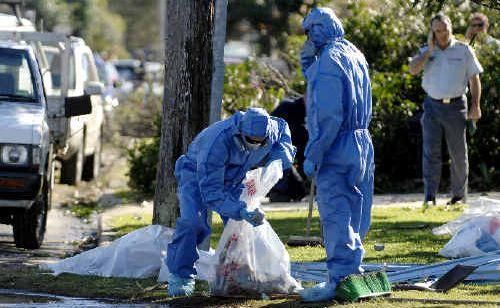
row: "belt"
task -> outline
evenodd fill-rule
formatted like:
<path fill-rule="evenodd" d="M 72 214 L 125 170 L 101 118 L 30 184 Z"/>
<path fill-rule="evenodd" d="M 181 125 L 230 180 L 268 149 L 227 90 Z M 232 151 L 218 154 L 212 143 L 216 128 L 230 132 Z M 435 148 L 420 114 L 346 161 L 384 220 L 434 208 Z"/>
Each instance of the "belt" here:
<path fill-rule="evenodd" d="M 459 96 L 457 97 L 451 98 L 435 99 L 431 97 L 429 97 L 432 101 L 437 102 L 444 104 L 448 104 L 456 101 L 459 100 L 463 99 L 463 96 Z"/>

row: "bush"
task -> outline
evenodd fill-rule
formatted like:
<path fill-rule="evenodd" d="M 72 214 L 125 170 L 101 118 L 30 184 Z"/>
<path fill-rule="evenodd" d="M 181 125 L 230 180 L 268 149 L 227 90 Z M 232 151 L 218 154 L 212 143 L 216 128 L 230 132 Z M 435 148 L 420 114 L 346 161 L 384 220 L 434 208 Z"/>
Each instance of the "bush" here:
<path fill-rule="evenodd" d="M 420 85 L 420 78 L 411 76 L 406 65 L 409 59 L 426 40 L 429 17 L 422 12 L 397 3 L 384 2 L 384 10 L 371 10 L 364 1 L 354 1 L 349 4 L 345 11 L 348 15 L 343 17 L 346 38 L 353 42 L 365 55 L 369 63 L 373 95 L 373 117 L 370 128 L 374 139 L 376 169 L 375 184 L 376 192 L 408 192 L 422 189 L 421 159 L 422 155 L 420 117 L 422 112 L 421 105 L 425 95 Z M 287 35 L 288 48 L 280 54 L 289 69 L 287 75 L 282 75 L 265 63 L 252 59 L 240 64 L 227 66 L 224 86 L 223 109 L 226 116 L 250 106 L 261 106 L 271 111 L 282 98 L 305 92 L 305 83 L 299 67 L 299 51 L 304 41 L 305 36 Z M 488 189 L 499 188 L 500 178 L 499 156 L 500 148 L 500 111 L 498 90 L 500 77 L 499 73 L 500 61 L 497 51 L 486 48 L 479 48 L 478 56 L 485 70 L 481 77 L 483 92 L 481 101 L 483 117 L 479 122 L 477 133 L 469 138 L 470 185 L 472 189 Z M 139 143 L 128 156 L 135 171 L 131 171 L 131 175 L 149 170 L 150 177 L 139 175 L 133 179 L 135 187 L 153 191 L 158 146 L 156 137 L 152 142 Z M 445 9 L 451 18 L 456 33 L 464 33 L 468 16 L 471 12 L 471 8 L 465 5 L 458 8 L 450 7 Z M 448 171 L 444 160 L 443 189 L 446 184 Z M 491 25 L 498 16 L 498 12 L 489 12 Z"/>
<path fill-rule="evenodd" d="M 128 96 L 126 101 L 122 101 L 118 107 L 113 110 L 113 121 L 116 128 L 122 136 L 127 136 L 139 138 L 156 136 L 157 133 L 155 125 L 155 118 L 162 113 L 162 98 L 147 91 L 143 85 Z"/>
<path fill-rule="evenodd" d="M 244 110 L 252 106 L 257 106 L 262 107 L 269 111 L 273 110 L 285 94 L 284 85 L 284 80 L 280 80 L 275 71 L 267 65 L 254 59 L 250 59 L 242 63 L 227 65 L 225 72 L 225 77 L 223 101 L 223 109 L 225 116 L 230 115 L 239 110 Z"/>
<path fill-rule="evenodd" d="M 132 147 L 127 150 L 127 157 L 129 168 L 127 176 L 129 177 L 129 185 L 131 188 L 146 194 L 153 194 L 155 190 L 156 173 L 159 154 L 159 144 L 161 129 L 161 116 L 157 114 L 153 125 L 155 136 L 152 138 L 144 138 L 135 143 Z"/>
<path fill-rule="evenodd" d="M 470 184 L 473 188 L 489 190 L 492 189 L 498 189 L 500 184 L 500 165 L 499 161 L 500 153 L 500 97 L 499 93 L 500 81 L 500 58 L 498 55 L 498 48 L 496 49 L 491 46 L 478 46 L 477 50 L 478 58 L 484 68 L 484 72 L 481 76 L 482 90 L 481 105 L 482 113 L 482 117 L 477 124 L 477 132 L 469 138 L 469 148 Z"/>

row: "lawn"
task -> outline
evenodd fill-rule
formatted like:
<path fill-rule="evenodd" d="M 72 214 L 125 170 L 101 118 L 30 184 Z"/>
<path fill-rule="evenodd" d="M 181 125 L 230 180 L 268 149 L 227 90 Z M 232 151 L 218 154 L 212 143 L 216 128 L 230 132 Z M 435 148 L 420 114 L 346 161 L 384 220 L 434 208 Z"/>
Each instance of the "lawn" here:
<path fill-rule="evenodd" d="M 412 263 L 427 264 L 447 260 L 438 255 L 438 251 L 449 240 L 451 236 L 436 236 L 432 234 L 431 229 L 456 218 L 461 215 L 462 207 L 447 208 L 443 207 L 434 207 L 423 211 L 419 208 L 391 207 L 380 208 L 373 208 L 371 229 L 364 243 L 366 251 L 365 262 L 376 263 Z M 468 284 L 459 286 L 446 294 L 410 291 L 402 292 L 393 292 L 395 297 L 423 299 L 435 298 L 445 300 L 498 300 L 499 286 L 480 286 Z M 266 217 L 280 237 L 285 242 L 289 235 L 299 235 L 305 233 L 306 211 L 288 211 L 284 212 L 266 212 Z M 325 257 L 324 247 L 292 247 L 286 246 L 292 261 L 324 261 Z M 122 216 L 114 221 L 116 235 L 120 236 L 138 228 L 148 225 L 151 220 L 151 216 L 140 217 Z M 281 300 L 276 301 L 236 301 L 232 300 L 224 304 L 263 307 L 285 306 L 290 307 L 302 307 L 298 302 Z M 374 307 L 382 305 L 386 307 L 428 307 L 432 304 L 427 303 L 411 303 L 393 302 L 388 299 L 382 299 L 351 306 Z M 214 214 L 212 230 L 211 246 L 215 248 L 223 230 L 222 222 L 218 216 Z M 194 307 L 202 302 L 193 299 L 187 300 L 178 299 L 166 301 L 171 304 L 188 305 Z M 319 224 L 318 213 L 314 212 L 312 228 L 312 235 L 319 236 Z M 203 304 L 208 305 L 217 305 L 220 301 L 204 297 Z M 373 246 L 377 243 L 385 246 L 384 251 L 374 251 Z M 324 303 L 317 306 L 323 307 Z"/>
<path fill-rule="evenodd" d="M 450 236 L 435 236 L 431 233 L 431 229 L 456 218 L 462 213 L 459 207 L 447 210 L 443 207 L 432 208 L 424 212 L 420 209 L 393 207 L 387 208 L 374 208 L 372 215 L 372 223 L 371 228 L 364 243 L 366 251 L 365 262 L 376 263 L 417 263 L 426 264 L 446 260 L 438 255 L 439 249 L 449 240 Z M 301 235 L 305 233 L 307 211 L 287 211 L 285 212 L 266 212 L 266 217 L 283 242 L 291 235 Z M 113 223 L 117 238 L 136 229 L 150 224 L 151 216 L 141 217 L 123 216 L 117 218 Z M 313 261 L 325 261 L 325 250 L 321 247 L 307 247 L 287 247 L 291 260 L 304 262 Z M 211 247 L 216 247 L 222 232 L 222 222 L 218 215 L 213 215 L 213 222 L 211 242 Z M 319 220 L 317 211 L 313 212 L 312 235 L 319 236 Z M 385 245 L 385 250 L 376 252 L 373 248 L 375 243 Z"/>
<path fill-rule="evenodd" d="M 165 285 L 156 283 L 154 279 L 141 279 L 107 278 L 66 274 L 55 277 L 33 268 L 19 270 L 3 269 L 0 263 L 0 286 L 4 287 L 73 296 L 101 298 L 113 298 L 123 302 L 148 302 L 166 304 L 172 307 L 324 307 L 336 303 L 320 303 L 316 305 L 305 304 L 293 299 L 267 300 L 243 299 L 223 299 L 208 296 L 206 283 L 202 282 L 197 283 L 197 296 L 188 299 L 184 298 L 171 299 L 166 297 Z M 434 236 L 431 232 L 432 228 L 454 219 L 461 214 L 460 208 L 449 210 L 440 207 L 428 209 L 425 213 L 418 209 L 388 207 L 374 209 L 372 227 L 365 242 L 366 252 L 365 261 L 375 263 L 428 263 L 445 260 L 437 254 L 439 250 L 447 241 L 449 236 Z M 446 294 L 410 291 L 402 292 L 393 292 L 393 297 L 404 298 L 452 300 L 498 301 L 499 286 L 481 286 L 468 284 L 459 286 Z M 303 211 L 292 211 L 288 212 L 269 212 L 265 215 L 284 242 L 289 235 L 303 234 L 305 230 L 305 220 L 307 213 Z M 356 304 L 336 305 L 340 307 L 443 307 L 451 304 L 447 303 L 436 304 L 413 302 L 395 302 L 393 298 L 378 299 Z M 139 217 L 135 216 L 120 216 L 114 222 L 116 235 L 120 236 L 151 223 L 151 216 Z M 324 249 L 320 247 L 287 247 L 292 261 L 323 261 L 325 257 Z M 212 247 L 215 247 L 222 231 L 222 224 L 218 216 L 214 215 L 213 226 Z M 316 212 L 312 227 L 313 235 L 319 235 L 319 225 Z M 373 250 L 374 243 L 385 244 L 385 250 L 378 252 Z M 476 306 L 485 307 L 498 307 L 493 304 L 482 304 Z M 462 307 L 474 306 L 468 303 Z"/>

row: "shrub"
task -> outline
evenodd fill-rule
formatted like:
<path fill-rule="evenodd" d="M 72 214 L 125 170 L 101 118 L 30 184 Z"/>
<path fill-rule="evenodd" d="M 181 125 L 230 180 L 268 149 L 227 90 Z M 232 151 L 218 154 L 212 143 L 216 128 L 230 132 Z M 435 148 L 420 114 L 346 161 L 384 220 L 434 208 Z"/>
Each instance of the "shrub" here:
<path fill-rule="evenodd" d="M 156 135 L 155 119 L 162 111 L 162 98 L 147 91 L 147 87 L 143 86 L 133 92 L 128 96 L 126 101 L 121 102 L 117 108 L 113 110 L 113 117 L 116 128 L 120 133 L 120 135 L 140 138 L 145 137 L 152 137 Z M 148 87 L 151 88 L 152 84 Z"/>
<path fill-rule="evenodd" d="M 496 188 L 498 189 L 500 181 L 500 165 L 499 161 L 500 153 L 500 97 L 499 93 L 500 81 L 500 59 L 498 55 L 498 49 L 491 46 L 478 46 L 477 49 L 478 58 L 484 68 L 484 72 L 481 76 L 482 90 L 481 105 L 482 113 L 482 117 L 477 124 L 477 132 L 469 138 L 469 149 L 470 183 L 472 187 L 487 190 Z"/>
<path fill-rule="evenodd" d="M 284 96 L 285 92 L 284 80 L 280 80 L 277 72 L 263 62 L 251 59 L 239 64 L 226 65 L 223 101 L 223 110 L 225 115 L 230 115 L 239 110 L 244 110 L 249 107 L 254 106 L 262 107 L 270 111 L 275 107 Z"/>
<path fill-rule="evenodd" d="M 411 76 L 406 65 L 409 59 L 426 40 L 429 18 L 419 11 L 396 3 L 385 2 L 384 10 L 371 10 L 364 1 L 350 2 L 345 11 L 348 15 L 343 18 L 346 37 L 356 45 L 365 55 L 369 63 L 373 94 L 373 118 L 370 127 L 374 140 L 376 171 L 375 184 L 376 192 L 398 192 L 421 190 L 421 160 L 422 154 L 420 118 L 421 114 L 421 104 L 425 95 L 420 85 L 420 78 Z M 265 63 L 252 59 L 240 64 L 228 65 L 226 69 L 223 103 L 224 114 L 229 115 L 250 106 L 261 106 L 270 111 L 284 97 L 305 92 L 305 83 L 299 67 L 299 51 L 304 41 L 305 36 L 287 35 L 288 48 L 280 53 L 289 69 L 287 74 L 282 75 Z M 500 179 L 499 161 L 500 147 L 500 111 L 498 90 L 500 78 L 499 73 L 500 61 L 497 51 L 486 48 L 479 48 L 478 56 L 485 70 L 481 77 L 483 92 L 481 101 L 483 117 L 478 124 L 478 130 L 469 140 L 470 186 L 474 189 L 491 189 L 499 187 Z M 138 175 L 130 181 L 136 188 L 153 191 L 158 149 L 158 137 L 137 145 L 128 155 L 131 161 L 131 175 L 148 170 L 149 175 Z M 469 6 L 446 7 L 456 33 L 464 33 L 468 16 L 472 12 Z M 498 17 L 498 12 L 491 12 L 491 25 Z M 445 161 L 443 188 L 446 183 L 447 170 Z"/>
<path fill-rule="evenodd" d="M 156 173 L 159 154 L 159 143 L 161 131 L 161 118 L 160 114 L 156 114 L 153 129 L 155 137 L 149 138 L 144 138 L 137 141 L 131 148 L 127 149 L 127 157 L 129 168 L 128 174 L 129 180 L 128 184 L 131 188 L 146 194 L 153 194 L 155 190 Z"/>

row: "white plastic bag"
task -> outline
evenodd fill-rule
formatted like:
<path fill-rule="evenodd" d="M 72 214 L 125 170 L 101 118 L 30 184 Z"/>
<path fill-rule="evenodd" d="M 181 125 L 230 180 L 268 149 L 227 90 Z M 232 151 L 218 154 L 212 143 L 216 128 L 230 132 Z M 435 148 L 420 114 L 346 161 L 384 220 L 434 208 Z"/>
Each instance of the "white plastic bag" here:
<path fill-rule="evenodd" d="M 463 214 L 458 218 L 443 225 L 432 229 L 433 234 L 438 235 L 450 234 L 453 235 L 459 231 L 464 225 L 473 219 L 479 217 L 500 217 L 500 200 L 493 199 L 489 198 L 481 197 L 475 201 L 476 202 L 471 203 L 469 207 L 465 209 Z"/>
<path fill-rule="evenodd" d="M 500 249 L 500 217 L 476 217 L 471 219 L 465 224 L 462 227 L 438 253 L 442 256 L 452 258 L 458 258 L 481 255 L 493 251 Z"/>
<path fill-rule="evenodd" d="M 217 247 L 215 256 L 217 261 L 215 279 L 210 281 L 211 292 L 216 295 L 233 295 L 237 294 L 256 295 L 263 293 L 291 293 L 300 288 L 300 284 L 291 276 L 289 256 L 283 244 L 268 222 L 264 220 L 264 224 L 258 227 L 254 227 L 246 221 L 239 221 L 229 220 L 225 227 Z M 250 211 L 260 206 L 260 201 L 281 177 L 282 173 L 281 161 L 274 161 L 266 168 L 261 168 L 248 172 L 244 181 L 245 187 L 240 199 L 246 202 Z"/>
<path fill-rule="evenodd" d="M 69 258 L 50 264 L 44 264 L 42 267 L 53 271 L 56 276 L 63 272 L 84 275 L 94 275 L 108 277 L 119 277 L 142 278 L 153 276 L 158 274 L 162 264 L 162 252 L 166 251 L 168 243 L 171 242 L 174 230 L 160 225 L 152 225 L 134 231 L 114 241 L 108 246 L 95 248 Z"/>

